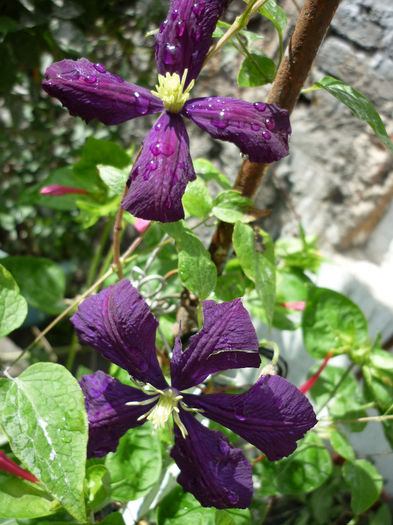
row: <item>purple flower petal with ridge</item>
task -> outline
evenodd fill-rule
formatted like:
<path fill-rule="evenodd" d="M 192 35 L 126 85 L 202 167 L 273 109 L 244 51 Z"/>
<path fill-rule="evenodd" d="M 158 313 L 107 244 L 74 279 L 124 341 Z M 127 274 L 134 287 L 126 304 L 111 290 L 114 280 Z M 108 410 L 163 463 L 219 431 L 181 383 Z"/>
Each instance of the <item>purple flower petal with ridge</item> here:
<path fill-rule="evenodd" d="M 82 342 L 91 346 L 102 353 L 106 358 L 128 371 L 132 377 L 145 383 L 150 383 L 157 388 L 167 388 L 167 384 L 163 376 L 157 359 L 155 347 L 155 335 L 158 324 L 146 303 L 139 293 L 128 280 L 124 279 L 119 282 L 84 300 L 79 306 L 77 311 L 71 319 L 78 337 Z"/>
<path fill-rule="evenodd" d="M 143 115 L 160 112 L 164 109 L 161 100 L 153 95 L 148 89 L 126 82 L 120 77 L 109 72 L 100 64 L 94 64 L 84 58 L 75 61 L 67 59 L 52 64 L 46 71 L 45 78 L 42 84 L 44 90 L 51 96 L 58 98 L 73 116 L 80 116 L 87 122 L 95 118 L 107 125 L 118 124 Z"/>
<path fill-rule="evenodd" d="M 127 183 L 129 190 L 122 202 L 122 207 L 137 217 L 149 220 L 158 220 L 162 222 L 173 222 L 182 219 L 184 215 L 181 199 L 188 182 L 196 178 L 189 150 L 189 142 L 187 132 L 182 117 L 177 114 L 172 114 L 164 112 L 145 138 L 141 154 L 135 162 Z"/>
<path fill-rule="evenodd" d="M 99 371 L 91 375 L 82 376 L 80 386 L 84 394 L 89 423 L 88 457 L 101 457 L 116 450 L 120 438 L 128 429 L 138 427 L 144 423 L 145 419 L 138 421 L 139 417 L 146 413 L 155 404 L 129 406 L 125 403 L 132 401 L 144 401 L 150 398 L 141 391 L 123 384 L 116 379 Z"/>
<path fill-rule="evenodd" d="M 218 304 L 213 301 L 204 301 L 203 306 L 204 323 L 202 330 L 191 338 L 189 347 L 182 353 L 180 345 L 175 345 L 171 362 L 171 369 L 172 385 L 179 390 L 183 390 L 199 384 L 209 375 L 221 371 L 234 368 L 259 367 L 260 359 L 258 352 L 258 340 L 249 315 L 239 299 L 231 302 Z"/>
<path fill-rule="evenodd" d="M 297 388 L 282 377 L 265 375 L 248 391 L 240 395 L 220 394 L 195 395 L 183 394 L 183 400 L 188 406 L 203 410 L 203 415 L 225 426 L 264 452 L 269 460 L 277 460 L 292 453 L 297 447 L 296 441 L 303 437 L 305 433 L 315 425 L 317 421 L 312 407 L 308 400 Z"/>
<path fill-rule="evenodd" d="M 177 479 L 178 483 L 182 485 L 183 489 L 193 494 L 204 507 L 214 506 L 219 509 L 232 508 L 248 508 L 251 502 L 253 492 L 252 473 L 251 466 L 240 450 L 229 444 L 228 439 L 219 432 L 210 430 L 200 424 L 193 416 L 182 410 L 181 418 L 187 429 L 189 435 L 184 439 L 175 424 L 175 444 L 172 450 L 171 454 L 181 471 Z"/>
<path fill-rule="evenodd" d="M 288 111 L 274 104 L 270 105 L 261 102 L 251 103 L 234 98 L 214 97 L 208 97 L 189 100 L 184 105 L 182 113 L 215 138 L 232 142 L 238 146 L 242 153 L 247 154 L 251 162 L 268 163 L 279 160 L 289 154 L 288 137 L 291 132 Z"/>
<path fill-rule="evenodd" d="M 165 21 L 161 24 L 156 37 L 155 53 L 158 73 L 163 75 L 167 72 L 176 73 L 181 77 L 185 69 L 188 69 L 186 86 L 197 77 L 202 67 L 203 62 L 212 42 L 212 35 L 218 20 L 227 6 L 229 0 L 171 0 L 169 12 Z"/>

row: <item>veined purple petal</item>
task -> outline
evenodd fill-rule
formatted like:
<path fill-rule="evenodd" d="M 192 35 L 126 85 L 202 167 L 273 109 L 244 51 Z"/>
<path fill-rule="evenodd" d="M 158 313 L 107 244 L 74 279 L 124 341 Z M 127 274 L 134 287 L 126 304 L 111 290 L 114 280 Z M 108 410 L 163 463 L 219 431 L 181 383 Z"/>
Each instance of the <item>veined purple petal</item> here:
<path fill-rule="evenodd" d="M 45 78 L 42 84 L 43 89 L 51 96 L 59 99 L 64 106 L 68 109 L 71 115 L 81 117 L 87 122 L 95 118 L 107 125 L 117 124 L 147 114 L 160 112 L 163 108 L 162 101 L 153 95 L 148 89 L 126 82 L 120 77 L 107 71 L 101 64 L 93 64 L 84 57 L 76 61 L 66 59 L 51 65 L 46 71 Z"/>
<path fill-rule="evenodd" d="M 251 162 L 270 163 L 288 155 L 289 151 L 288 138 L 291 131 L 288 111 L 274 104 L 269 105 L 261 102 L 251 103 L 236 98 L 208 97 L 189 100 L 184 105 L 182 113 L 215 138 L 232 142 L 238 146 L 242 153 L 247 154 Z"/>
<path fill-rule="evenodd" d="M 183 390 L 199 384 L 209 375 L 221 371 L 234 368 L 257 367 L 261 364 L 258 352 L 258 340 L 249 315 L 239 299 L 230 302 L 218 304 L 213 301 L 203 301 L 203 308 L 204 322 L 202 330 L 191 338 L 189 347 L 182 353 L 180 345 L 175 345 L 171 362 L 171 369 L 172 385 L 179 390 Z"/>
<path fill-rule="evenodd" d="M 163 376 L 157 359 L 155 347 L 155 336 L 158 323 L 150 311 L 146 303 L 139 293 L 128 280 L 125 279 L 84 300 L 79 306 L 77 311 L 71 319 L 78 337 L 82 342 L 91 346 L 100 352 L 108 359 L 128 371 L 132 377 L 145 383 L 150 383 L 158 388 L 166 388 L 167 384 Z"/>
<path fill-rule="evenodd" d="M 182 410 L 181 418 L 188 431 L 188 436 L 183 438 L 179 429 L 175 424 L 175 444 L 172 450 L 171 454 L 181 471 L 177 479 L 178 483 L 182 485 L 183 489 L 193 494 L 196 499 L 205 507 L 213 506 L 219 509 L 232 508 L 247 508 L 251 503 L 253 491 L 251 466 L 240 450 L 229 444 L 228 439 L 219 432 L 210 430 L 200 424 L 193 416 Z"/>
<path fill-rule="evenodd" d="M 80 386 L 84 394 L 89 423 L 88 457 L 104 457 L 107 453 L 116 451 L 120 437 L 129 429 L 137 427 L 143 424 L 145 420 L 138 421 L 139 417 L 146 413 L 155 404 L 129 406 L 125 403 L 132 401 L 142 402 L 150 398 L 141 391 L 123 384 L 116 379 L 98 370 L 95 374 L 82 376 Z"/>
<path fill-rule="evenodd" d="M 302 438 L 306 432 L 314 426 L 317 422 L 312 406 L 307 399 L 297 388 L 282 377 L 265 375 L 248 391 L 240 395 L 220 394 L 195 395 L 183 394 L 183 400 L 188 406 L 203 410 L 203 415 L 225 426 L 265 453 L 269 460 L 277 460 L 292 453 L 296 448 L 298 439 Z"/>
<path fill-rule="evenodd" d="M 199 74 L 205 57 L 212 42 L 212 34 L 219 18 L 227 7 L 228 0 L 171 0 L 169 11 L 166 19 L 161 25 L 156 38 L 155 53 L 158 73 L 165 75 L 166 72 L 177 73 L 181 77 L 185 69 L 188 69 L 186 85 Z"/>
<path fill-rule="evenodd" d="M 163 222 L 174 222 L 184 218 L 184 213 L 181 200 L 188 182 L 195 179 L 195 174 L 189 151 L 189 142 L 182 116 L 165 112 L 160 117 L 143 142 L 142 151 L 134 165 L 127 183 L 129 190 L 122 202 L 122 207 L 137 217 L 148 220 L 157 220 Z"/>

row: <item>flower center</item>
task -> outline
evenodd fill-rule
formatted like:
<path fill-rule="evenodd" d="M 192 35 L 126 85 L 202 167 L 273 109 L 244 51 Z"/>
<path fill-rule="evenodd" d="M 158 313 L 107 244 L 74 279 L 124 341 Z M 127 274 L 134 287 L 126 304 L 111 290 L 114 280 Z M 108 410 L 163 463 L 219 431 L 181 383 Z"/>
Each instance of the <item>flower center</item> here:
<path fill-rule="evenodd" d="M 179 113 L 190 96 L 190 91 L 194 84 L 194 80 L 192 80 L 185 90 L 184 87 L 188 71 L 186 68 L 181 78 L 178 73 L 170 74 L 168 71 L 165 76 L 161 75 L 158 75 L 158 80 L 159 84 L 155 86 L 157 91 L 152 91 L 152 94 L 162 99 L 165 109 L 171 113 Z"/>

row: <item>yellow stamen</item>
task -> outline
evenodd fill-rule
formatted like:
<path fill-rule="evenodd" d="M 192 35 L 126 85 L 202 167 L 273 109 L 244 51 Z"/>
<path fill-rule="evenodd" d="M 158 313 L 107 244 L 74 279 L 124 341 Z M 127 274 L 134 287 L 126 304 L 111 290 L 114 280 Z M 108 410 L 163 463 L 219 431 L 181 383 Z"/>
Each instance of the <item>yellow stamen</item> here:
<path fill-rule="evenodd" d="M 185 90 L 184 89 L 185 84 L 188 71 L 189 70 L 185 69 L 181 79 L 178 73 L 170 74 L 168 71 L 165 76 L 162 75 L 158 75 L 158 80 L 159 84 L 155 86 L 157 91 L 152 91 L 152 94 L 162 99 L 165 109 L 170 113 L 179 113 L 190 96 L 190 91 L 194 84 L 194 80 L 191 81 Z"/>

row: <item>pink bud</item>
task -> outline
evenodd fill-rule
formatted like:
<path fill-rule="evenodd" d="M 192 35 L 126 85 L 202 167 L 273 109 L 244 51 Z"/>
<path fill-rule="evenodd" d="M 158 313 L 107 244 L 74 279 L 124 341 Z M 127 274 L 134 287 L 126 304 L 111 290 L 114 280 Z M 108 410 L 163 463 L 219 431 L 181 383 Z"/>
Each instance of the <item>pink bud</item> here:
<path fill-rule="evenodd" d="M 6 456 L 4 452 L 0 451 L 0 470 L 10 473 L 14 475 L 35 483 L 39 480 L 33 475 L 26 471 L 20 467 L 14 462 Z"/>
<path fill-rule="evenodd" d="M 150 224 L 150 221 L 145 219 L 137 218 L 134 224 L 135 229 L 140 233 L 144 231 Z"/>
<path fill-rule="evenodd" d="M 295 302 L 283 302 L 279 305 L 285 308 L 294 310 L 298 311 L 302 311 L 305 309 L 306 303 L 305 301 L 299 301 Z"/>
<path fill-rule="evenodd" d="M 318 379 L 320 375 L 326 366 L 331 357 L 335 354 L 331 350 L 326 356 L 322 364 L 316 373 L 311 376 L 300 388 L 299 386 L 299 390 L 304 394 L 310 390 L 314 385 Z"/>
<path fill-rule="evenodd" d="M 55 196 L 62 196 L 68 194 L 88 194 L 88 191 L 83 189 L 54 184 L 54 185 L 45 186 L 40 189 L 40 194 L 44 195 Z"/>

